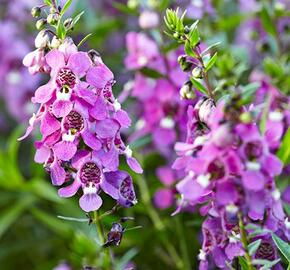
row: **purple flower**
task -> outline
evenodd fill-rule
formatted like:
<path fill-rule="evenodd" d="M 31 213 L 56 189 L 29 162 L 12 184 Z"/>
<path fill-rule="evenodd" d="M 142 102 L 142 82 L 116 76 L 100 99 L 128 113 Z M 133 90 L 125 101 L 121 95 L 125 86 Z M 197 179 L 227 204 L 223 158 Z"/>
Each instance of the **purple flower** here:
<path fill-rule="evenodd" d="M 122 206 L 129 207 L 137 202 L 131 177 L 125 172 L 119 170 L 119 155 L 125 155 L 128 164 L 136 173 L 142 173 L 142 169 L 137 160 L 133 157 L 130 147 L 125 145 L 121 138 L 120 133 L 121 128 L 128 128 L 131 123 L 129 116 L 121 107 L 120 103 L 114 98 L 112 87 L 115 82 L 113 73 L 93 51 L 89 53 L 77 51 L 77 47 L 73 43 L 68 37 L 57 49 L 53 49 L 44 56 L 45 62 L 49 67 L 40 71 L 50 72 L 50 81 L 37 89 L 32 101 L 41 105 L 38 111 L 30 120 L 29 126 L 21 140 L 27 137 L 34 129 L 40 123 L 41 140 L 35 143 L 36 150 L 35 161 L 39 163 L 44 163 L 45 168 L 50 174 L 53 185 L 60 186 L 59 193 L 60 197 L 70 197 L 75 195 L 80 188 L 84 192 L 79 201 L 80 207 L 87 212 L 98 210 L 101 206 L 103 201 L 100 195 L 102 191 L 108 194 Z M 31 60 L 29 55 L 26 62 Z M 32 67 L 34 63 L 27 65 Z"/>

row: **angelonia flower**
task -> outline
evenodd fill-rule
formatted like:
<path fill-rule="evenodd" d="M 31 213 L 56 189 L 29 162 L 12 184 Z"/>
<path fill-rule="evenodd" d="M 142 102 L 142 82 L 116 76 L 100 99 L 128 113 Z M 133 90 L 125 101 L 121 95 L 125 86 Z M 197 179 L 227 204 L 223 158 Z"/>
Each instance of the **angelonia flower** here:
<path fill-rule="evenodd" d="M 22 66 L 22 60 L 25 55 L 30 49 L 28 44 L 33 44 L 25 33 L 27 33 L 26 24 L 28 24 L 27 16 L 24 16 L 32 6 L 34 1 L 1 1 L 1 8 L 5 12 L 3 18 L 1 18 L 0 27 L 1 34 L 0 41 L 0 51 L 1 55 L 0 64 L 0 75 L 1 85 L 0 96 L 5 102 L 6 109 L 10 115 L 18 121 L 23 121 L 27 120 L 29 116 L 35 108 L 30 101 L 34 89 L 40 80 L 39 75 L 31 78 L 26 68 Z M 17 10 L 17 14 L 15 14 L 15 10 Z"/>
<path fill-rule="evenodd" d="M 180 206 L 177 211 L 189 206 L 200 206 L 200 213 L 206 218 L 202 225 L 203 239 L 202 248 L 198 257 L 200 261 L 200 269 L 210 269 L 209 265 L 213 264 L 222 269 L 227 269 L 227 263 L 231 264 L 236 257 L 244 255 L 245 251 L 242 244 L 239 224 L 240 218 L 245 225 L 253 223 L 261 223 L 263 229 L 269 229 L 289 241 L 289 227 L 287 228 L 287 219 L 282 206 L 281 195 L 275 184 L 275 177 L 281 174 L 284 165 L 275 155 L 271 144 L 266 134 L 278 128 L 267 124 L 266 133 L 260 131 L 259 126 L 260 120 L 258 115 L 255 119 L 252 107 L 246 108 L 240 105 L 241 95 L 237 94 L 228 103 L 220 102 L 216 105 L 210 99 L 206 98 L 197 103 L 195 107 L 189 106 L 188 111 L 188 129 L 187 140 L 183 143 L 177 143 L 175 147 L 179 156 L 172 167 L 178 170 L 183 170 L 186 176 L 175 186 L 180 195 Z M 259 248 L 253 256 L 260 259 L 277 259 L 278 254 L 275 246 L 271 240 L 271 235 L 267 231 L 256 237 L 259 239 L 263 239 Z M 287 117 L 279 111 L 279 117 L 270 113 L 268 117 L 281 121 Z M 248 113 L 252 116 L 249 120 L 243 116 Z"/>
<path fill-rule="evenodd" d="M 134 80 L 126 85 L 122 94 L 122 98 L 129 95 L 137 100 L 134 111 L 138 119 L 135 126 L 135 131 L 128 139 L 134 141 L 142 137 L 149 136 L 153 137 L 151 147 L 146 147 L 146 150 L 157 151 L 167 160 L 165 165 L 157 169 L 157 175 L 164 187 L 156 192 L 154 198 L 154 202 L 157 207 L 164 208 L 170 207 L 174 202 L 174 182 L 181 176 L 172 171 L 171 165 L 175 156 L 174 149 L 174 145 L 175 141 L 185 139 L 186 133 L 186 108 L 189 103 L 193 103 L 194 95 L 186 101 L 182 100 L 180 96 L 180 90 L 188 75 L 180 70 L 177 58 L 183 53 L 178 50 L 165 54 L 161 52 L 156 41 L 144 32 L 129 32 L 126 37 L 128 54 L 125 60 L 125 64 L 128 70 L 133 70 L 135 74 Z M 146 75 L 143 71 L 146 68 L 154 71 L 160 75 L 156 79 Z M 159 173 L 162 171 L 166 173 Z"/>
<path fill-rule="evenodd" d="M 273 48 L 272 41 L 263 25 L 261 19 L 257 15 L 261 10 L 263 6 L 259 1 L 255 0 L 247 1 L 239 0 L 239 9 L 243 14 L 251 15 L 248 19 L 243 21 L 237 30 L 236 35 L 236 45 L 245 49 L 249 54 L 248 61 L 256 65 L 259 61 L 259 56 L 269 54 Z M 276 18 L 272 18 L 273 23 L 273 27 L 277 33 L 279 40 L 279 44 L 275 45 L 280 48 L 278 50 L 286 52 L 289 47 L 289 42 L 290 38 L 289 31 L 289 24 L 290 20 L 289 16 L 285 15 L 286 16 L 280 16 Z M 273 10 L 273 14 L 277 13 L 284 12 L 290 8 L 289 1 L 281 0 L 271 1 L 271 9 Z"/>
<path fill-rule="evenodd" d="M 31 118 L 25 134 L 19 140 L 25 139 L 39 124 L 40 128 L 41 139 L 35 143 L 36 150 L 35 161 L 44 165 L 45 169 L 50 173 L 52 184 L 60 187 L 58 194 L 62 197 L 72 197 L 81 189 L 83 194 L 79 201 L 80 207 L 87 212 L 98 210 L 102 204 L 101 192 L 105 193 L 112 197 L 120 206 L 129 207 L 137 202 L 131 177 L 127 172 L 118 170 L 120 154 L 124 156 L 130 168 L 137 173 L 142 173 L 142 169 L 137 161 L 132 155 L 132 151 L 129 146 L 125 145 L 120 134 L 121 128 L 128 128 L 132 122 L 129 117 L 113 94 L 112 88 L 115 83 L 114 76 L 110 69 L 106 66 L 97 52 L 93 50 L 87 52 L 79 51 L 71 38 L 59 39 L 60 45 L 56 48 L 50 48 L 51 38 L 48 31 L 41 30 L 35 39 L 36 51 L 27 55 L 23 62 L 29 69 L 31 73 L 45 72 L 51 77 L 48 82 L 37 89 L 32 99 L 33 103 L 38 105 L 39 109 Z M 43 56 L 36 57 L 40 50 Z"/>

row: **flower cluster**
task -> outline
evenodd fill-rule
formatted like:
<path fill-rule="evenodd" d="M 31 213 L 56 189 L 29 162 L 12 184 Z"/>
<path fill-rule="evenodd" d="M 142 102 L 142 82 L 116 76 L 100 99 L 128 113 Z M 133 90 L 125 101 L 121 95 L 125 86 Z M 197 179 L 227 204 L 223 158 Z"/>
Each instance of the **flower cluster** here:
<path fill-rule="evenodd" d="M 254 113 L 254 108 L 246 109 L 240 105 L 242 96 L 237 95 L 227 104 L 220 102 L 215 108 L 213 100 L 208 99 L 202 100 L 194 107 L 188 107 L 188 134 L 186 143 L 176 143 L 176 149 L 179 156 L 172 167 L 186 171 L 187 176 L 177 184 L 177 189 L 181 195 L 181 208 L 187 206 L 203 205 L 200 210 L 202 215 L 208 215 L 202 226 L 203 234 L 203 246 L 199 258 L 201 262 L 201 269 L 207 269 L 208 261 L 208 255 L 212 255 L 214 262 L 218 267 L 223 268 L 235 258 L 243 255 L 245 251 L 241 239 L 240 225 L 241 219 L 244 224 L 263 222 L 263 227 L 278 233 L 284 237 L 289 236 L 289 224 L 283 209 L 279 191 L 276 187 L 274 177 L 282 172 L 283 164 L 271 151 L 274 141 L 274 137 L 282 134 L 277 135 L 277 124 L 281 121 L 290 121 L 279 111 L 269 113 L 269 120 L 265 134 L 261 133 L 258 126 L 259 121 L 247 118 Z M 262 245 L 255 255 L 261 259 L 268 259 L 264 255 L 258 256 Z M 280 129 L 282 133 L 286 131 Z"/>
<path fill-rule="evenodd" d="M 128 55 L 125 60 L 126 67 L 130 70 L 136 70 L 134 80 L 130 87 L 132 97 L 136 98 L 138 102 L 136 107 L 138 119 L 135 132 L 131 135 L 130 140 L 136 140 L 141 137 L 151 135 L 152 137 L 152 147 L 164 156 L 167 161 L 166 165 L 157 169 L 157 175 L 161 181 L 166 187 L 158 191 L 155 197 L 156 207 L 166 208 L 172 205 L 173 199 L 172 184 L 176 181 L 177 177 L 176 173 L 172 172 L 171 165 L 173 161 L 172 158 L 174 154 L 173 147 L 176 140 L 181 140 L 185 138 L 186 128 L 186 112 L 187 102 L 181 100 L 179 92 L 187 75 L 179 69 L 177 58 L 181 55 L 181 51 L 174 51 L 167 54 L 162 53 L 158 47 L 157 43 L 146 34 L 142 32 L 138 33 L 134 32 L 127 33 L 127 43 Z M 146 70 L 156 73 L 157 77 L 154 78 L 147 75 Z"/>
<path fill-rule="evenodd" d="M 0 95 L 5 102 L 7 110 L 16 120 L 21 121 L 26 120 L 33 110 L 34 109 L 30 102 L 30 99 L 33 93 L 33 90 L 40 81 L 38 76 L 31 78 L 25 67 L 22 66 L 22 60 L 24 56 L 29 50 L 30 40 L 22 34 L 26 31 L 25 27 L 27 20 L 25 14 L 32 6 L 34 1 L 1 1 L 1 7 L 5 13 L 1 18 L 0 27 L 1 34 L 0 41 L 0 51 L 1 55 L 0 64 L 0 74 L 1 86 Z M 17 10 L 17 15 L 15 11 L 15 10 Z"/>
<path fill-rule="evenodd" d="M 271 8 L 273 9 L 273 13 L 269 19 L 271 24 L 271 30 L 267 29 L 267 26 L 265 26 L 263 20 L 255 15 L 262 12 L 266 12 L 266 10 L 262 4 L 255 0 L 251 1 L 247 1 L 239 0 L 239 6 L 240 10 L 245 14 L 252 14 L 252 16 L 241 24 L 237 31 L 236 38 L 236 44 L 247 50 L 249 54 L 249 61 L 256 65 L 259 60 L 258 56 L 262 54 L 265 55 L 269 54 L 273 49 L 272 41 L 267 32 L 271 31 L 272 33 L 276 33 L 277 37 L 277 44 L 278 50 L 283 51 L 288 49 L 289 37 L 289 24 L 290 20 L 289 16 L 281 16 L 280 13 L 282 13 L 290 8 L 289 2 L 284 0 L 274 1 L 271 4 Z"/>
<path fill-rule="evenodd" d="M 39 105 L 38 111 L 32 116 L 25 134 L 20 140 L 24 139 L 33 131 L 38 123 L 40 126 L 41 140 L 35 143 L 36 150 L 35 161 L 42 164 L 50 174 L 53 185 L 60 186 L 59 193 L 60 197 L 72 197 L 81 188 L 83 192 L 79 202 L 82 209 L 87 212 L 98 210 L 102 204 L 100 194 L 101 190 L 108 194 L 122 206 L 129 207 L 136 203 L 136 198 L 131 177 L 128 173 L 118 170 L 119 164 L 119 156 L 124 155 L 130 168 L 138 173 L 142 173 L 142 169 L 137 161 L 132 155 L 132 150 L 121 140 L 120 129 L 130 127 L 131 120 L 120 104 L 114 97 L 112 89 L 115 82 L 113 73 L 103 62 L 97 51 L 81 52 L 69 37 L 62 39 L 55 36 L 51 39 L 48 30 L 41 30 L 35 40 L 36 51 L 29 53 L 22 61 L 32 74 L 42 72 L 50 74 L 50 80 L 35 91 L 32 102 Z"/>

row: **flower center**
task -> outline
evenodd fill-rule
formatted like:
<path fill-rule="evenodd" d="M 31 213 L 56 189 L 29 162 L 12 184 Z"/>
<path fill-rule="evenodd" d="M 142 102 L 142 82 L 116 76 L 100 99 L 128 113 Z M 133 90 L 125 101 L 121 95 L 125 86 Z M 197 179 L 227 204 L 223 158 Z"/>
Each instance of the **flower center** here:
<path fill-rule="evenodd" d="M 127 177 L 121 184 L 120 188 L 120 192 L 124 198 L 131 202 L 133 202 L 137 199 L 136 198 L 134 191 L 132 187 L 132 183 L 129 177 Z"/>
<path fill-rule="evenodd" d="M 248 143 L 247 143 L 245 147 L 245 153 L 250 160 L 252 160 L 258 158 L 262 155 L 263 150 L 262 143 L 259 141 L 253 141 Z"/>
<path fill-rule="evenodd" d="M 225 176 L 225 169 L 223 163 L 218 159 L 216 159 L 210 163 L 208 167 L 208 171 L 210 174 L 212 179 L 216 180 L 221 178 Z"/>
<path fill-rule="evenodd" d="M 87 186 L 89 186 L 91 183 L 95 185 L 99 184 L 101 181 L 101 171 L 97 164 L 93 162 L 86 162 L 82 167 L 80 173 L 80 179 L 83 184 Z"/>
<path fill-rule="evenodd" d="M 76 82 L 76 77 L 74 73 L 68 68 L 64 68 L 60 69 L 59 73 L 58 73 L 56 81 L 59 87 L 68 86 L 71 88 L 73 88 L 75 86 Z"/>
<path fill-rule="evenodd" d="M 84 120 L 81 114 L 76 111 L 72 111 L 66 116 L 65 120 L 64 127 L 66 130 L 70 130 L 74 133 L 81 131 L 84 127 Z"/>
<path fill-rule="evenodd" d="M 71 88 L 69 86 L 65 85 L 64 86 L 60 88 L 56 95 L 57 95 L 57 99 L 60 100 L 64 100 L 69 101 L 71 97 L 72 93 Z"/>
<path fill-rule="evenodd" d="M 255 257 L 259 259 L 263 259 L 273 261 L 271 260 L 275 260 L 275 251 L 271 244 L 268 242 L 265 241 L 261 243 L 256 253 Z"/>

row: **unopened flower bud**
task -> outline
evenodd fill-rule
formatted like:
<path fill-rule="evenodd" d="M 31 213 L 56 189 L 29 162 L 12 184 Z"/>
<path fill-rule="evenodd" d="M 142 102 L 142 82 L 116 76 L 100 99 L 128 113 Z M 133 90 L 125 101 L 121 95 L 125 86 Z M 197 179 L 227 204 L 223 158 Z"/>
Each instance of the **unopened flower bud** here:
<path fill-rule="evenodd" d="M 188 61 L 187 62 L 187 58 L 186 55 L 182 55 L 178 57 L 178 61 L 182 70 L 185 72 L 186 72 L 190 71 L 193 65 L 194 64 Z"/>
<path fill-rule="evenodd" d="M 250 123 L 252 120 L 251 114 L 249 112 L 245 112 L 241 114 L 240 117 L 240 121 L 244 123 Z"/>
<path fill-rule="evenodd" d="M 59 15 L 55 13 L 53 14 L 49 14 L 47 18 L 47 22 L 52 25 L 56 25 L 59 19 Z"/>
<path fill-rule="evenodd" d="M 93 63 L 94 64 L 96 65 L 100 63 L 101 61 L 101 57 L 100 53 L 95 50 L 90 50 L 88 53 L 88 55 Z"/>
<path fill-rule="evenodd" d="M 189 34 L 190 32 L 190 28 L 187 26 L 184 27 L 184 32 L 185 34 Z"/>
<path fill-rule="evenodd" d="M 138 6 L 138 1 L 136 0 L 128 0 L 127 6 L 131 9 L 136 9 Z"/>
<path fill-rule="evenodd" d="M 198 78 L 199 79 L 203 78 L 203 71 L 201 67 L 195 67 L 192 71 L 192 75 L 194 78 Z"/>
<path fill-rule="evenodd" d="M 56 13 L 58 11 L 53 5 L 50 9 L 50 14 Z"/>
<path fill-rule="evenodd" d="M 173 36 L 175 39 L 179 39 L 180 35 L 179 37 L 179 32 L 178 34 L 177 32 L 173 34 Z"/>
<path fill-rule="evenodd" d="M 39 48 L 44 48 L 48 46 L 50 41 L 49 35 L 47 34 L 46 30 L 43 30 L 39 32 L 35 40 L 35 47 L 41 49 Z"/>
<path fill-rule="evenodd" d="M 45 26 L 47 22 L 46 19 L 41 19 L 36 22 L 36 26 L 37 30 L 42 30 Z"/>
<path fill-rule="evenodd" d="M 158 26 L 159 22 L 159 18 L 157 13 L 153 11 L 147 11 L 146 10 L 142 12 L 139 18 L 139 24 L 141 28 L 146 29 L 150 29 Z"/>
<path fill-rule="evenodd" d="M 194 98 L 194 92 L 192 90 L 192 85 L 191 81 L 188 81 L 185 83 L 184 84 L 180 90 L 180 96 L 185 99 L 189 99 Z"/>
<path fill-rule="evenodd" d="M 270 48 L 270 46 L 268 42 L 266 41 L 262 41 L 264 42 L 259 42 L 257 45 L 257 50 L 262 53 L 268 52 Z"/>
<path fill-rule="evenodd" d="M 207 124 L 210 117 L 210 116 L 214 110 L 215 106 L 214 101 L 210 98 L 206 98 L 201 104 L 199 108 L 198 114 L 199 118 L 200 121 L 206 124 Z"/>
<path fill-rule="evenodd" d="M 33 7 L 31 11 L 31 15 L 35 18 L 38 18 L 40 16 L 41 12 L 41 8 L 39 7 Z"/>
<path fill-rule="evenodd" d="M 54 36 L 50 44 L 50 47 L 54 49 L 58 48 L 61 44 L 61 41 L 55 36 Z"/>
<path fill-rule="evenodd" d="M 70 30 L 73 29 L 74 25 L 73 24 L 73 19 L 71 18 L 69 18 L 64 21 L 64 26 L 66 30 Z"/>

